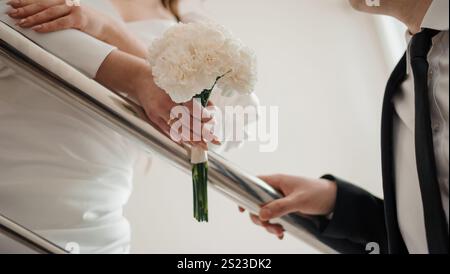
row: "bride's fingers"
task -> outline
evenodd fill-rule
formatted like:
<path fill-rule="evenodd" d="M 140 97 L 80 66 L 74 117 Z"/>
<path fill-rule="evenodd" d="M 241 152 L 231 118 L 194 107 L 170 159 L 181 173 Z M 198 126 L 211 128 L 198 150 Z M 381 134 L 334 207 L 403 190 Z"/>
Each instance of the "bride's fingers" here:
<path fill-rule="evenodd" d="M 71 10 L 71 8 L 65 5 L 56 5 L 58 6 L 53 6 L 38 13 L 22 19 L 18 22 L 18 26 L 26 28 L 31 27 L 52 21 L 59 18 L 63 17 L 69 14 Z M 65 19 L 66 23 L 69 19 Z"/>
<path fill-rule="evenodd" d="M 213 119 L 213 115 L 196 100 L 192 100 L 182 105 L 189 109 L 189 113 L 191 117 L 197 120 L 205 123 L 211 121 L 209 120 Z"/>
<path fill-rule="evenodd" d="M 205 141 L 203 141 L 201 136 L 200 136 L 195 132 L 191 130 L 189 140 L 185 140 L 188 141 L 194 146 L 199 146 L 205 150 L 208 150 L 208 147 Z"/>
<path fill-rule="evenodd" d="M 214 125 L 216 122 L 214 115 L 205 108 L 204 108 L 198 103 L 192 101 L 183 104 L 181 108 L 177 108 L 176 115 L 174 115 L 171 110 L 170 117 L 161 117 L 166 120 L 171 125 L 176 122 L 180 121 L 183 125 L 192 129 L 200 131 L 197 135 L 201 135 L 201 133 L 205 127 L 205 124 Z M 217 138 L 213 138 L 215 142 L 220 143 Z M 176 105 L 172 107 L 180 107 L 180 105 Z M 200 128 L 198 122 L 202 123 Z"/>
<path fill-rule="evenodd" d="M 14 7 L 18 7 L 25 6 L 32 4 L 46 4 L 50 2 L 52 3 L 61 4 L 66 2 L 66 0 L 11 0 L 5 3 Z"/>
<path fill-rule="evenodd" d="M 45 0 L 47 1 L 34 2 L 29 4 L 13 5 L 11 4 L 12 9 L 8 11 L 8 14 L 12 17 L 18 19 L 27 17 L 35 14 L 45 10 L 53 6 L 61 4 L 59 0 Z"/>
<path fill-rule="evenodd" d="M 40 2 L 46 2 L 42 0 L 11 0 L 6 3 L 6 4 L 11 6 L 15 8 L 20 7 L 21 7 L 32 4 Z"/>
<path fill-rule="evenodd" d="M 194 136 L 198 138 L 193 140 L 196 141 L 204 141 L 211 142 L 215 144 L 220 145 L 220 141 L 218 137 L 214 134 L 214 126 L 216 122 L 216 121 L 213 116 L 210 120 L 206 122 L 202 122 L 198 120 L 195 120 L 191 115 L 190 124 L 190 129 L 194 132 Z"/>
<path fill-rule="evenodd" d="M 155 122 L 155 123 L 159 128 L 160 132 L 172 139 L 170 136 L 170 126 L 162 119 L 157 119 Z"/>
<path fill-rule="evenodd" d="M 37 25 L 31 28 L 37 32 L 42 33 L 52 32 L 67 29 L 69 29 L 73 27 L 73 22 L 71 17 L 70 16 L 66 16 L 59 18 L 50 22 Z"/>
<path fill-rule="evenodd" d="M 178 117 L 170 119 L 167 123 L 170 127 L 174 126 L 178 127 L 171 131 L 175 134 L 183 135 L 182 136 L 183 141 L 188 142 L 194 142 L 205 143 L 205 141 L 210 142 L 219 146 L 221 143 L 218 137 L 214 135 L 214 128 L 208 124 L 199 124 L 198 125 L 199 121 L 193 121 L 193 119 L 186 119 L 186 117 Z"/>
<path fill-rule="evenodd" d="M 216 121 L 214 117 L 213 120 L 209 122 L 202 125 L 202 135 L 205 140 L 212 143 L 216 145 L 220 145 L 222 144 L 219 137 L 217 135 L 215 126 L 217 122 Z"/>
<path fill-rule="evenodd" d="M 205 149 L 206 150 L 208 149 L 207 145 L 202 139 L 201 135 L 199 135 L 195 130 L 194 131 L 192 126 L 187 123 L 183 123 L 180 121 L 181 120 L 176 118 L 165 123 L 169 129 L 170 134 L 172 139 L 180 140 L 191 145 L 199 146 Z M 173 124 L 180 122 L 182 123 L 179 124 L 178 123 L 178 128 L 171 128 L 175 125 Z"/>

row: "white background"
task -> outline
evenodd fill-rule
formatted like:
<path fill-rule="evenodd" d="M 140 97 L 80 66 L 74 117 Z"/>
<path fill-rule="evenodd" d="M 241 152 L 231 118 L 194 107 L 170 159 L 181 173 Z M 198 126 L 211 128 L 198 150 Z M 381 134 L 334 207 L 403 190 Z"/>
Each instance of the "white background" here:
<path fill-rule="evenodd" d="M 386 81 L 395 62 L 392 52 L 396 55 L 402 50 L 390 51 L 389 42 L 382 33 L 378 18 L 353 11 L 345 0 L 226 0 L 208 0 L 206 6 L 212 17 L 229 28 L 247 44 L 256 50 L 259 60 L 259 83 L 256 91 L 263 105 L 279 105 L 279 147 L 274 153 L 259 153 L 257 143 L 246 144 L 243 148 L 226 155 L 244 169 L 256 174 L 285 173 L 316 177 L 326 173 L 332 173 L 356 183 L 377 195 L 382 195 L 379 139 L 382 96 Z M 316 251 L 289 235 L 282 242 L 252 224 L 247 216 L 237 211 L 237 206 L 214 191 L 210 191 L 210 224 L 197 224 L 192 217 L 192 193 L 190 177 L 158 159 L 153 159 L 151 176 L 136 179 L 135 189 L 126 212 L 132 226 L 132 251 L 139 253 L 309 253 Z"/>

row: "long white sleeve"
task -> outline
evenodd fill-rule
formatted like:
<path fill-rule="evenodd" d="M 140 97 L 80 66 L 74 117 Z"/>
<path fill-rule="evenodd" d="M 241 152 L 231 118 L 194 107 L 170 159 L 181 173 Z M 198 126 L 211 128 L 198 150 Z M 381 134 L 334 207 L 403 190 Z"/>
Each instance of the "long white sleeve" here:
<path fill-rule="evenodd" d="M 60 58 L 86 75 L 90 78 L 94 78 L 100 66 L 108 55 L 115 49 L 115 47 L 94 38 L 82 32 L 73 29 L 44 34 L 39 34 L 32 30 L 21 28 L 15 25 L 15 21 L 5 13 L 11 8 L 6 4 L 7 0 L 0 0 L 0 20 L 16 30 L 52 54 Z"/>

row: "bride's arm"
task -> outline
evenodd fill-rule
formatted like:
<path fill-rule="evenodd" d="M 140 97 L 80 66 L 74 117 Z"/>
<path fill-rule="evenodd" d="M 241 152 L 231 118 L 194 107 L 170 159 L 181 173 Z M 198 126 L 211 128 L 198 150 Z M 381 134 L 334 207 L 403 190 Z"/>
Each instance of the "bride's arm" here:
<path fill-rule="evenodd" d="M 170 112 L 172 108 L 176 106 L 167 94 L 154 83 L 150 66 L 144 59 L 137 57 L 119 50 L 113 50 L 106 58 L 100 66 L 95 77 L 96 81 L 109 88 L 123 92 L 137 101 L 144 109 L 149 119 L 159 127 L 164 133 L 168 135 L 170 131 L 168 124 L 170 117 Z"/>
<path fill-rule="evenodd" d="M 7 10 L 6 3 L 0 0 L 0 24 L 5 24 L 16 30 L 42 48 L 74 67 L 88 77 L 93 78 L 98 82 L 107 87 L 125 93 L 136 100 L 144 109 L 149 119 L 165 133 L 168 135 L 169 131 L 168 123 L 171 109 L 175 105 L 165 91 L 159 88 L 154 82 L 150 66 L 146 60 L 120 50 L 104 42 L 95 39 L 91 36 L 76 30 L 72 29 L 40 35 L 35 32 L 28 29 L 22 29 L 14 25 L 14 21 L 4 13 Z M 186 104 L 191 114 L 192 112 L 193 104 L 191 102 Z M 193 136 L 192 127 L 188 129 Z M 189 140 L 183 140 L 189 144 Z"/>
<path fill-rule="evenodd" d="M 142 58 L 146 58 L 147 52 L 145 44 L 128 31 L 123 23 L 86 5 L 77 6 L 73 5 L 67 5 L 66 0 L 27 0 L 9 2 L 12 8 L 8 13 L 13 18 L 17 20 L 19 27 L 30 28 L 40 33 L 45 33 L 72 28 L 77 29 L 111 45 L 115 46 L 122 51 Z"/>
<path fill-rule="evenodd" d="M 161 89 L 155 84 L 149 64 L 143 59 L 118 50 L 113 50 L 107 57 L 101 65 L 95 77 L 95 80 L 107 87 L 124 92 L 138 101 L 145 111 L 148 118 L 155 124 L 168 136 L 170 136 L 170 118 L 171 109 L 178 105 L 174 103 L 164 90 Z M 194 141 L 193 137 L 200 138 L 200 132 L 196 132 L 189 124 L 182 124 L 183 127 L 190 132 L 190 136 L 183 136 L 183 142 L 194 144 L 200 146 L 205 149 L 209 149 L 205 142 L 200 142 Z M 201 107 L 191 101 L 182 105 L 188 108 L 191 115 L 191 119 L 197 119 L 192 116 L 195 113 L 194 108 Z M 201 120 L 202 130 L 205 123 L 209 122 L 209 119 Z M 221 143 L 216 139 L 211 142 L 217 145 Z M 202 108 L 197 111 L 209 112 Z"/>

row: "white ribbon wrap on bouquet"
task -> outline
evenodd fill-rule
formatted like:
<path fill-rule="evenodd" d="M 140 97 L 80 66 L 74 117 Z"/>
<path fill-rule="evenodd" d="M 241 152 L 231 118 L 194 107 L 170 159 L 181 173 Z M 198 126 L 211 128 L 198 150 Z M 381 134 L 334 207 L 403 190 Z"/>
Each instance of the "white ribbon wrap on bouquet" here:
<path fill-rule="evenodd" d="M 208 161 L 208 155 L 207 151 L 202 148 L 198 146 L 193 146 L 191 149 L 191 163 L 193 164 L 197 164 L 204 163 Z"/>

